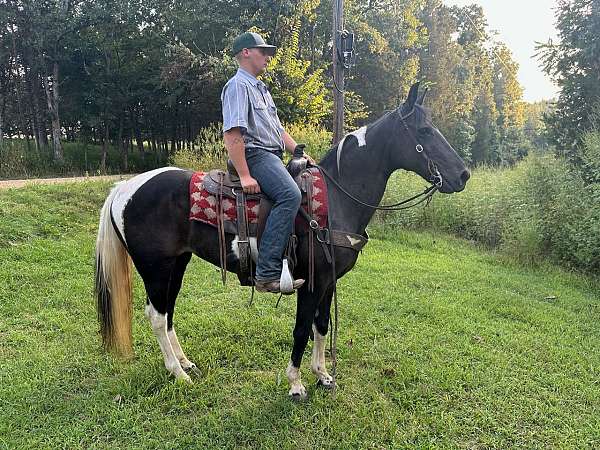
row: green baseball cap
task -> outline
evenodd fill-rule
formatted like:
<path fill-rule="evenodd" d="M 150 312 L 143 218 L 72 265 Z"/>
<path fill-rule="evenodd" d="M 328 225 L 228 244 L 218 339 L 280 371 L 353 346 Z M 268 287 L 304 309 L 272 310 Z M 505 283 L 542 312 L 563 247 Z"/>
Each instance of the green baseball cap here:
<path fill-rule="evenodd" d="M 232 54 L 235 55 L 245 48 L 264 48 L 270 56 L 274 55 L 276 50 L 275 46 L 266 44 L 264 40 L 259 34 L 252 32 L 245 32 L 238 36 L 234 41 L 232 47 Z"/>

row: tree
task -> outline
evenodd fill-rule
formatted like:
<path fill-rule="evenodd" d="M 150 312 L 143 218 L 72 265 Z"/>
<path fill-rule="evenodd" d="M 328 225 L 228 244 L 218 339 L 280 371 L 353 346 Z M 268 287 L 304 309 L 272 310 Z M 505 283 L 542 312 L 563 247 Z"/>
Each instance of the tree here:
<path fill-rule="evenodd" d="M 304 0 L 299 2 L 296 10 L 288 22 L 289 30 L 279 49 L 269 65 L 269 71 L 265 74 L 265 78 L 270 81 L 276 105 L 281 111 L 282 117 L 289 122 L 297 122 L 304 121 L 313 125 L 321 122 L 331 109 L 332 103 L 328 96 L 323 77 L 324 70 L 320 68 L 309 71 L 312 62 L 301 59 L 299 51 L 301 22 L 303 17 L 309 17 L 314 14 L 315 9 L 319 2 L 314 0 Z"/>
<path fill-rule="evenodd" d="M 477 139 L 484 141 L 483 132 L 477 132 L 487 128 L 495 113 L 495 108 L 488 103 L 491 97 L 490 66 L 483 44 L 486 37 L 474 31 L 471 21 L 484 24 L 477 26 L 486 27 L 482 8 L 474 6 L 463 8 L 443 6 L 439 0 L 429 0 L 423 14 L 423 20 L 428 31 L 429 40 L 428 45 L 421 53 L 421 78 L 427 81 L 432 87 L 432 93 L 427 102 L 434 114 L 434 120 L 444 134 L 463 158 L 472 162 L 479 162 L 483 160 L 485 151 L 473 145 Z M 481 102 L 476 107 L 476 99 Z M 468 15 L 472 20 L 464 19 Z"/>
<path fill-rule="evenodd" d="M 551 76 L 560 88 L 560 92 L 552 113 L 545 116 L 551 142 L 555 144 L 558 152 L 567 155 L 572 161 L 579 163 L 584 133 L 594 128 L 594 110 L 600 103 L 600 0 L 559 0 L 556 12 L 556 26 L 559 36 L 559 43 L 549 42 L 538 46 L 539 54 L 543 63 L 544 70 Z"/>
<path fill-rule="evenodd" d="M 522 100 L 523 90 L 517 79 L 518 65 L 512 58 L 512 54 L 506 45 L 499 43 L 492 49 L 493 59 L 494 87 L 494 96 L 498 112 L 497 125 L 499 142 L 496 151 L 496 162 L 504 164 L 512 164 L 521 159 L 528 153 L 528 146 L 523 131 L 523 127 L 525 123 L 525 104 Z"/>

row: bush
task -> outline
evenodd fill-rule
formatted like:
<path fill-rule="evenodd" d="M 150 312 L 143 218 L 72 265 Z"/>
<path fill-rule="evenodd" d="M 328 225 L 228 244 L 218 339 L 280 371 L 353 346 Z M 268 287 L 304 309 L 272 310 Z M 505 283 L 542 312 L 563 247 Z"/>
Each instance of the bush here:
<path fill-rule="evenodd" d="M 571 166 L 566 160 L 547 155 L 540 155 L 533 153 L 513 168 L 498 170 L 480 168 L 475 170 L 464 192 L 448 196 L 437 194 L 428 208 L 417 207 L 406 211 L 378 214 L 378 221 L 385 221 L 385 226 L 433 229 L 451 233 L 500 249 L 523 262 L 534 263 L 543 257 L 548 256 L 569 266 L 594 271 L 600 270 L 600 210 L 594 206 L 600 204 L 600 183 L 586 183 L 580 173 Z M 426 184 L 414 174 L 397 173 L 392 176 L 384 199 L 386 203 L 395 202 L 419 192 Z"/>
<path fill-rule="evenodd" d="M 332 133 L 316 125 L 302 124 L 286 124 L 284 126 L 287 132 L 293 137 L 296 142 L 306 144 L 306 151 L 315 161 L 319 161 L 327 152 L 331 147 Z"/>
<path fill-rule="evenodd" d="M 195 150 L 183 149 L 176 152 L 171 158 L 171 163 L 176 166 L 193 170 L 208 170 L 212 168 L 220 168 L 224 169 L 227 161 L 227 153 L 223 143 L 222 126 L 219 122 L 201 130 L 195 143 Z M 285 129 L 297 142 L 307 144 L 306 152 L 310 154 L 316 161 L 320 160 L 329 149 L 331 145 L 331 133 L 322 128 L 313 125 L 299 124 L 286 124 Z"/>
<path fill-rule="evenodd" d="M 198 171 L 206 171 L 215 168 L 225 169 L 227 158 L 227 152 L 223 143 L 222 124 L 217 123 L 201 129 L 194 144 L 194 149 L 183 149 L 179 150 L 172 155 L 170 161 L 175 166 Z"/>
<path fill-rule="evenodd" d="M 62 163 L 54 162 L 51 148 L 36 151 L 32 141 L 29 150 L 25 141 L 20 139 L 6 139 L 0 149 L 0 178 L 9 179 L 66 176 L 92 175 L 99 174 L 100 162 L 102 150 L 101 146 L 78 142 L 63 142 L 64 159 Z M 141 172 L 161 166 L 164 160 L 157 155 L 149 153 L 142 155 L 135 150 L 128 155 L 128 168 L 126 172 L 132 173 Z M 122 166 L 122 157 L 117 148 L 109 147 L 107 157 L 105 173 L 124 173 Z"/>
<path fill-rule="evenodd" d="M 594 132 L 589 132 L 584 135 L 583 143 L 584 143 L 582 154 L 582 160 L 586 174 L 592 183 L 600 183 L 600 131 L 596 131 Z"/>

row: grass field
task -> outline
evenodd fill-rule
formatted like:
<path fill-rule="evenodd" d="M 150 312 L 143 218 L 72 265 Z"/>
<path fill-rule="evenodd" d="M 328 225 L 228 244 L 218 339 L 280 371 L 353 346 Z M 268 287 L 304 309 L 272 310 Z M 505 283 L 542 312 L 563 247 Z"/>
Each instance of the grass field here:
<path fill-rule="evenodd" d="M 74 185 L 35 187 L 0 192 L 0 448 L 510 448 L 600 448 L 600 286 L 597 281 L 546 266 L 528 268 L 467 242 L 440 235 L 372 230 L 372 239 L 353 272 L 340 282 L 339 388 L 336 396 L 317 389 L 308 365 L 308 350 L 303 365 L 304 381 L 309 391 L 309 401 L 299 404 L 289 402 L 284 371 L 289 356 L 295 305 L 290 297 L 274 308 L 276 296 L 258 295 L 252 307 L 247 307 L 248 291 L 236 286 L 232 276 L 223 288 L 216 269 L 195 258 L 188 269 L 174 319 L 183 348 L 203 373 L 192 386 L 174 382 L 166 373 L 158 345 L 143 315 L 144 294 L 137 277 L 135 288 L 134 341 L 136 356 L 132 362 L 121 362 L 101 352 L 92 293 L 94 241 L 99 208 L 110 187 L 106 182 Z"/>

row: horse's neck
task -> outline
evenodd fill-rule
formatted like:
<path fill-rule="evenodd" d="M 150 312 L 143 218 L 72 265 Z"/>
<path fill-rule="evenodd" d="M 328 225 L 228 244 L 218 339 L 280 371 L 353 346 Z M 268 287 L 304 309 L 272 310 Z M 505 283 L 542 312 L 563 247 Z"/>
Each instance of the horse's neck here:
<path fill-rule="evenodd" d="M 383 148 L 361 147 L 354 146 L 344 150 L 341 156 L 340 171 L 338 175 L 337 161 L 335 157 L 327 157 L 320 163 L 336 180 L 346 191 L 359 200 L 370 205 L 378 205 L 383 197 L 389 177 L 392 171 L 386 166 Z M 361 205 L 352 199 L 331 183 L 328 183 L 328 188 L 331 212 L 331 228 L 362 234 L 373 216 L 375 209 Z"/>

